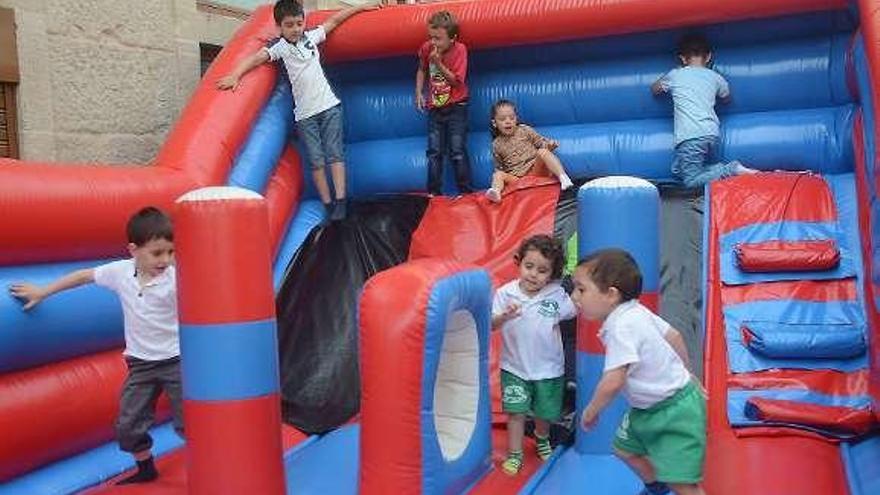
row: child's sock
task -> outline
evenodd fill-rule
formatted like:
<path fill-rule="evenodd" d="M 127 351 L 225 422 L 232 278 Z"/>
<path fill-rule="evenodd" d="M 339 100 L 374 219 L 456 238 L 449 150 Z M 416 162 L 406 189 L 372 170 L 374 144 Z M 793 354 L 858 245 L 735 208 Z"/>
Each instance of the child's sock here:
<path fill-rule="evenodd" d="M 138 471 L 134 474 L 117 482 L 116 485 L 123 485 L 149 482 L 154 480 L 159 476 L 154 464 L 153 458 L 152 456 L 142 461 L 137 461 Z"/>
<path fill-rule="evenodd" d="M 553 452 L 549 437 L 542 437 L 537 435 L 537 432 L 535 436 L 536 440 L 536 451 L 537 455 L 542 461 L 546 461 L 552 454 Z"/>
<path fill-rule="evenodd" d="M 489 200 L 490 201 L 494 203 L 497 203 L 501 201 L 501 195 L 499 191 L 495 188 L 491 188 L 486 191 L 486 196 Z"/>
<path fill-rule="evenodd" d="M 506 459 L 501 463 L 501 468 L 504 473 L 510 475 L 517 475 L 522 468 L 523 464 L 523 452 L 519 451 L 515 452 L 511 451 L 508 454 Z"/>
<path fill-rule="evenodd" d="M 646 495 L 665 495 L 671 492 L 669 486 L 662 482 L 656 481 L 654 482 L 645 484 L 645 488 L 643 492 Z"/>
<path fill-rule="evenodd" d="M 574 185 L 570 178 L 566 173 L 562 173 L 559 177 L 560 184 L 561 190 L 566 190 Z"/>

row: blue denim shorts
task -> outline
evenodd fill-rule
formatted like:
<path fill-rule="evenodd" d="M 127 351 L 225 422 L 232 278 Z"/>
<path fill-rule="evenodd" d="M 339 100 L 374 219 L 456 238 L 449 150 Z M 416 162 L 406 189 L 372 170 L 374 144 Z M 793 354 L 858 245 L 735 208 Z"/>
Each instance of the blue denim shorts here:
<path fill-rule="evenodd" d="M 312 169 L 321 169 L 327 164 L 340 163 L 344 161 L 343 142 L 343 123 L 342 106 L 339 104 L 317 114 L 297 122 L 297 129 L 306 151 Z"/>

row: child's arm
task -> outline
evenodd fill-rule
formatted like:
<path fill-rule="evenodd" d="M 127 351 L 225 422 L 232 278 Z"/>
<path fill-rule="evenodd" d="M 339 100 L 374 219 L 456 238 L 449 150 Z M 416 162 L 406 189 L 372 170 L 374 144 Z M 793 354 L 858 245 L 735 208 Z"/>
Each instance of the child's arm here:
<path fill-rule="evenodd" d="M 605 372 L 597 386 L 590 401 L 584 410 L 582 416 L 582 425 L 584 429 L 589 429 L 593 427 L 598 419 L 599 415 L 623 387 L 626 381 L 627 366 L 622 366 Z"/>
<path fill-rule="evenodd" d="M 249 71 L 270 60 L 269 52 L 264 48 L 261 49 L 239 63 L 231 73 L 217 80 L 216 87 L 221 90 L 226 90 L 230 89 L 234 91 L 238 87 L 241 77 Z"/>
<path fill-rule="evenodd" d="M 458 86 L 464 83 L 466 77 L 467 65 L 467 59 L 466 55 L 452 61 L 448 68 L 442 61 L 442 55 L 436 47 L 432 47 L 429 55 L 429 59 L 443 74 L 447 82 L 452 86 Z"/>
<path fill-rule="evenodd" d="M 669 77 L 670 73 L 668 72 L 655 81 L 651 86 L 651 90 L 654 96 L 658 96 L 663 93 L 667 92 L 669 88 Z"/>
<path fill-rule="evenodd" d="M 495 328 L 502 325 L 506 322 L 519 316 L 520 314 L 520 306 L 516 304 L 509 304 L 502 312 L 497 314 L 493 314 L 492 319 L 492 327 Z"/>
<path fill-rule="evenodd" d="M 421 111 L 425 109 L 426 105 L 424 92 L 425 74 L 425 69 L 421 66 L 421 60 L 416 74 L 415 102 L 416 108 Z"/>
<path fill-rule="evenodd" d="M 536 148 L 545 148 L 551 151 L 555 150 L 558 146 L 558 142 L 554 140 L 539 134 L 539 133 L 529 126 L 527 126 L 528 131 L 529 135 L 529 139 Z"/>
<path fill-rule="evenodd" d="M 679 357 L 680 357 L 686 368 L 690 369 L 689 357 L 687 348 L 683 338 L 680 332 L 674 328 L 670 326 L 664 336 L 664 338 L 670 345 Z"/>
<path fill-rule="evenodd" d="M 9 288 L 10 293 L 15 297 L 23 300 L 25 303 L 22 309 L 28 310 L 35 306 L 46 298 L 58 292 L 94 282 L 94 269 L 81 269 L 68 274 L 43 287 L 28 283 L 19 283 L 11 285 Z"/>
<path fill-rule="evenodd" d="M 350 17 L 360 12 L 382 8 L 380 4 L 364 4 L 366 5 L 354 6 L 337 12 L 328 18 L 322 25 L 326 34 L 328 34 Z"/>

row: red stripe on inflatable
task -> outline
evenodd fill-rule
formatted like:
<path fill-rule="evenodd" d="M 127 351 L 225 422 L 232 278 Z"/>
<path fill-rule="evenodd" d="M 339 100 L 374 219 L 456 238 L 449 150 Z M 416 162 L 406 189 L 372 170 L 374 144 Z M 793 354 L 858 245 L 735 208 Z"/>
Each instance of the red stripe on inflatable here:
<path fill-rule="evenodd" d="M 280 494 L 285 493 L 283 465 L 279 460 L 282 455 L 282 445 L 280 432 L 277 426 L 280 422 L 280 399 L 277 393 L 262 397 L 238 401 L 184 401 L 187 433 L 189 493 L 197 495 Z M 263 421 L 267 417 L 272 417 L 272 421 Z M 193 463 L 192 459 L 200 459 L 199 463 Z"/>
<path fill-rule="evenodd" d="M 868 187 L 866 165 L 865 160 L 864 123 L 862 114 L 860 110 L 856 115 L 854 123 L 853 138 L 854 153 L 856 164 L 856 182 L 858 201 L 859 228 L 861 236 L 862 257 L 865 265 L 864 270 L 863 283 L 866 313 L 869 324 L 869 366 L 872 371 L 869 388 L 875 404 L 875 414 L 880 422 L 880 313 L 875 302 L 880 290 L 874 280 L 874 256 L 873 245 L 876 241 L 872 237 L 872 218 L 876 213 L 871 201 L 871 197 Z"/>
<path fill-rule="evenodd" d="M 359 14 L 334 31 L 325 50 L 329 61 L 351 60 L 402 55 L 414 55 L 417 48 L 426 38 L 426 21 L 432 13 L 442 8 L 451 11 L 459 21 L 462 41 L 471 49 L 521 45 L 595 37 L 677 27 L 702 25 L 720 22 L 846 8 L 844 0 L 778 0 L 731 2 L 718 2 L 714 0 L 668 0 L 661 2 L 650 0 L 520 0 L 471 0 L 445 3 L 441 5 L 412 5 L 387 7 L 381 11 Z M 308 23 L 315 26 L 326 19 L 330 12 L 318 12 L 308 15 Z"/>
<path fill-rule="evenodd" d="M 264 195 L 268 208 L 270 241 L 273 251 L 273 258 L 279 248 L 288 228 L 290 220 L 296 213 L 302 195 L 304 179 L 299 155 L 293 148 L 287 147 L 281 157 L 273 175 L 270 179 Z"/>
<path fill-rule="evenodd" d="M 366 495 L 381 495 L 393 493 L 420 494 L 422 474 L 421 443 L 421 396 L 423 383 L 415 387 L 413 377 L 423 377 L 425 311 L 435 282 L 447 276 L 470 268 L 456 263 L 437 259 L 426 259 L 413 261 L 379 273 L 370 279 L 364 287 L 359 309 L 361 364 L 361 411 L 360 478 L 359 493 Z"/>
<path fill-rule="evenodd" d="M 842 280 L 833 280 L 813 281 L 809 280 L 783 281 L 760 283 L 737 286 L 722 286 L 721 291 L 721 300 L 723 305 L 728 305 L 754 301 L 777 300 L 801 300 L 822 302 L 839 301 L 855 301 L 857 297 L 856 283 L 854 279 L 844 279 Z"/>
<path fill-rule="evenodd" d="M 831 370 L 813 370 L 806 373 L 802 370 L 770 370 L 766 371 L 751 373 L 731 374 L 727 381 L 728 386 L 732 388 L 756 390 L 761 389 L 806 389 L 828 395 L 840 396 L 849 395 L 863 395 L 867 393 L 868 387 L 868 370 L 860 370 L 856 372 L 847 373 Z"/>
<path fill-rule="evenodd" d="M 819 240 L 783 241 L 776 240 L 752 243 L 740 243 L 734 247 L 737 264 L 742 271 L 750 273 L 768 273 L 786 271 L 803 271 L 832 270 L 840 264 L 840 253 L 836 241 L 832 239 Z"/>
<path fill-rule="evenodd" d="M 750 224 L 777 222 L 781 221 L 830 222 L 837 220 L 836 208 L 828 185 L 821 176 L 782 172 L 733 177 L 727 180 L 713 182 L 710 187 L 713 198 L 713 208 L 717 209 L 712 216 L 712 220 L 715 224 L 720 235 Z"/>
<path fill-rule="evenodd" d="M 274 297 L 272 289 L 271 271 L 265 268 L 271 266 L 270 256 L 272 251 L 267 234 L 267 206 L 263 200 L 223 200 L 189 201 L 178 203 L 173 219 L 175 224 L 178 261 L 179 319 L 184 324 L 214 324 L 264 320 L 274 316 Z"/>
<path fill-rule="evenodd" d="M 757 419 L 768 422 L 778 422 L 801 425 L 851 434 L 861 435 L 870 431 L 875 424 L 873 415 L 868 408 L 857 409 L 849 407 L 829 406 L 792 401 L 770 399 L 758 397 L 748 398 L 748 403 L 757 410 Z"/>
<path fill-rule="evenodd" d="M 0 429 L 3 433 L 0 443 L 0 482 L 7 480 L 53 461 L 93 448 L 114 438 L 113 426 L 118 409 L 119 394 L 126 374 L 126 367 L 118 349 L 0 376 Z M 160 403 L 160 419 L 168 418 L 167 400 Z"/>
<path fill-rule="evenodd" d="M 598 333 L 601 327 L 601 322 L 591 322 L 580 316 L 579 315 L 577 323 L 577 351 L 591 354 L 605 354 L 604 346 L 599 338 Z M 655 313 L 659 312 L 659 293 L 643 293 L 639 299 L 641 303 Z"/>

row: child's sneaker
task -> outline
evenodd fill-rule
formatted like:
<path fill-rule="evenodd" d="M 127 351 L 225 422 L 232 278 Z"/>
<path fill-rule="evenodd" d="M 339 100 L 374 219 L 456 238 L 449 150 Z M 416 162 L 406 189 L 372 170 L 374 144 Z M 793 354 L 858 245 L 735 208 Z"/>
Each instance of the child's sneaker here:
<path fill-rule="evenodd" d="M 505 474 L 513 476 L 519 473 L 523 466 L 523 452 L 509 452 L 507 458 L 502 462 L 501 467 L 502 470 Z"/>
<path fill-rule="evenodd" d="M 550 441 L 549 436 L 544 438 L 540 437 L 536 435 L 536 451 L 538 458 L 542 461 L 546 461 L 552 454 L 553 450 Z"/>
<path fill-rule="evenodd" d="M 500 193 L 497 189 L 491 188 L 487 190 L 485 194 L 489 201 L 494 202 L 492 203 L 497 203 L 501 201 L 501 195 Z"/>
<path fill-rule="evenodd" d="M 650 484 L 646 484 L 644 489 L 636 495 L 667 495 L 671 493 L 671 489 L 663 482 L 656 481 Z"/>

